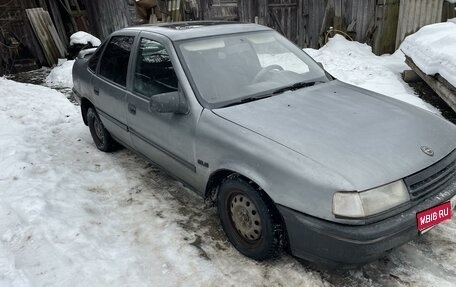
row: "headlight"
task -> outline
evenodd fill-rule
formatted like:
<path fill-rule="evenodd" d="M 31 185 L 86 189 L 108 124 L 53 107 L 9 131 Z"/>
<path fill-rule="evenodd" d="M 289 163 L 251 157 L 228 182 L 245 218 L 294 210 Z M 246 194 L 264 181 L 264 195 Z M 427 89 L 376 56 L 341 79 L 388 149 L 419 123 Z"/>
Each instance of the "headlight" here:
<path fill-rule="evenodd" d="M 353 218 L 362 218 L 382 212 L 409 201 L 410 199 L 408 191 L 403 181 L 399 179 L 399 181 L 366 191 L 362 192 L 338 192 L 334 194 L 333 201 L 333 213 L 337 216 Z"/>

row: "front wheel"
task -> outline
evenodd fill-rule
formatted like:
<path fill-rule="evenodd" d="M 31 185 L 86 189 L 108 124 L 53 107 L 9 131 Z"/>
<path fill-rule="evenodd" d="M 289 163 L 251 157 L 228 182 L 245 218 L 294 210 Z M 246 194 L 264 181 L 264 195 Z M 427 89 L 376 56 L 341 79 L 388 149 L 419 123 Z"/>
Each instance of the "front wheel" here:
<path fill-rule="evenodd" d="M 276 257 L 280 254 L 282 242 L 282 233 L 283 229 L 280 218 L 272 202 L 262 190 L 257 190 L 245 180 L 239 177 L 231 177 L 223 182 L 220 187 L 217 204 L 219 214 L 222 226 L 228 238 L 237 250 L 246 256 L 258 260 L 264 260 Z"/>
<path fill-rule="evenodd" d="M 91 135 L 93 140 L 95 144 L 98 149 L 104 152 L 109 152 L 115 150 L 115 142 L 108 131 L 106 130 L 97 113 L 93 107 L 90 107 L 87 111 L 87 120 Z"/>

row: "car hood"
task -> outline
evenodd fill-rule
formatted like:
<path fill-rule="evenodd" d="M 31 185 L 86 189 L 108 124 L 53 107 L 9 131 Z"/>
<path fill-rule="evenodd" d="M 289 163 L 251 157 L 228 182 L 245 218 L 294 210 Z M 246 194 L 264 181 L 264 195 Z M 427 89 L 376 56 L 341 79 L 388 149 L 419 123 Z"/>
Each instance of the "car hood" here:
<path fill-rule="evenodd" d="M 358 191 L 369 189 L 403 178 L 429 166 L 446 156 L 456 147 L 456 127 L 439 116 L 409 104 L 335 80 L 330 82 L 239 105 L 213 110 L 214 113 L 234 123 L 261 135 L 321 164 L 343 176 Z M 435 152 L 433 156 L 426 155 L 421 147 L 429 147 Z"/>

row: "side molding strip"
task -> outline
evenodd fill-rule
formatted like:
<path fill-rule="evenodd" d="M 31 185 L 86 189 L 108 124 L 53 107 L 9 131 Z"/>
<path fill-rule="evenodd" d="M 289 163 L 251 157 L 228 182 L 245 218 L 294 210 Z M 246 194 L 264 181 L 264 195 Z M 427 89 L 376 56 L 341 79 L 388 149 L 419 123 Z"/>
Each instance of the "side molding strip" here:
<path fill-rule="evenodd" d="M 143 141 L 149 144 L 160 151 L 164 153 L 187 168 L 196 173 L 196 166 L 166 149 L 154 142 L 150 140 L 133 129 L 129 128 L 129 132 L 134 135 L 136 136 Z"/>

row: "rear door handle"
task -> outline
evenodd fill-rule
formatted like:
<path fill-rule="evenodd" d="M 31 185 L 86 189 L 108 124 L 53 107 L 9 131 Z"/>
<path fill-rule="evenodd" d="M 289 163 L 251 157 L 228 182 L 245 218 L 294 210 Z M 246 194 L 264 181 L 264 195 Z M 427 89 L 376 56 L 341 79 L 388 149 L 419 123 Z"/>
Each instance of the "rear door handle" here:
<path fill-rule="evenodd" d="M 128 104 L 128 110 L 130 113 L 135 115 L 136 113 L 136 106 L 135 106 L 132 104 Z"/>
<path fill-rule="evenodd" d="M 99 89 L 95 87 L 94 86 L 93 92 L 94 90 L 95 95 L 99 95 Z"/>

